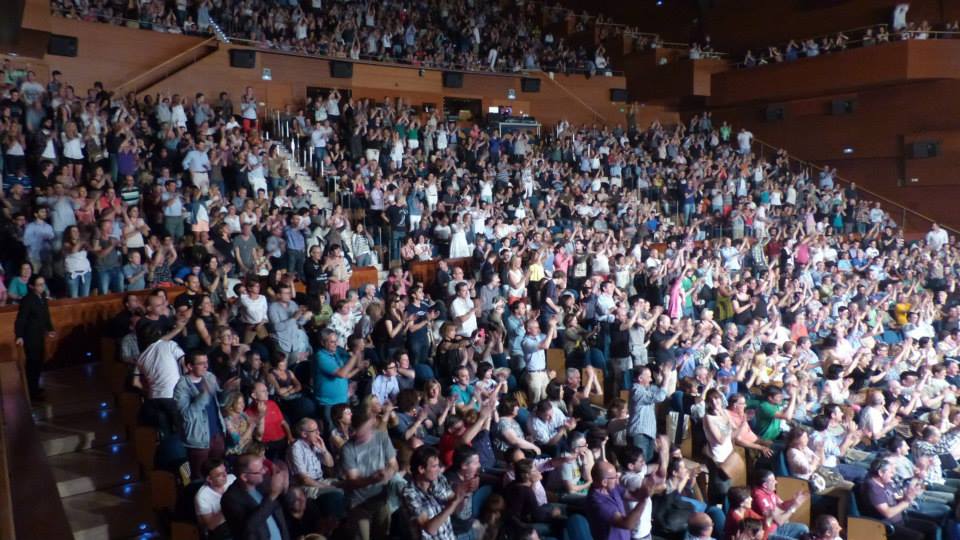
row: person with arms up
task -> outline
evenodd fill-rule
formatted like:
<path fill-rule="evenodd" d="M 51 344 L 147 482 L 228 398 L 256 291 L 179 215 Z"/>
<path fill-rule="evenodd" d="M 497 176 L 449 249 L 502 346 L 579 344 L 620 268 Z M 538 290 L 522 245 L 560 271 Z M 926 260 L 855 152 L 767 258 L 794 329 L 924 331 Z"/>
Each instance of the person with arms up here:
<path fill-rule="evenodd" d="M 646 505 L 651 504 L 650 497 L 653 491 L 663 486 L 664 480 L 660 471 L 645 478 L 640 488 L 629 493 L 620 485 L 618 472 L 612 464 L 603 461 L 595 464 L 592 473 L 593 484 L 589 492 L 586 505 L 586 515 L 594 540 L 629 540 L 633 529 L 637 527 L 644 514 Z M 633 508 L 627 511 L 624 497 L 637 502 Z"/>
<path fill-rule="evenodd" d="M 262 457 L 252 454 L 244 454 L 238 459 L 236 467 L 238 478 L 227 490 L 221 499 L 221 507 L 232 538 L 250 540 L 290 540 L 282 508 L 277 499 L 286 491 L 289 481 L 286 469 L 276 468 L 268 483 L 264 482 L 264 476 L 267 470 Z"/>
<path fill-rule="evenodd" d="M 359 349 L 358 353 L 352 354 L 346 350 L 337 346 L 337 335 L 333 330 L 325 329 L 320 332 L 319 342 L 320 346 L 314 357 L 314 374 L 313 378 L 314 392 L 314 398 L 318 407 L 322 410 L 325 430 L 330 430 L 334 425 L 331 414 L 333 407 L 339 404 L 346 404 L 348 400 L 349 386 L 349 380 L 359 371 L 358 364 L 359 360 L 362 356 L 362 347 L 352 347 L 351 351 Z M 349 338 L 348 345 L 356 344 L 356 338 Z"/>
<path fill-rule="evenodd" d="M 224 422 L 220 412 L 220 406 L 217 396 L 219 389 L 216 377 L 208 371 L 208 360 L 206 354 L 195 352 L 186 357 L 186 373 L 179 381 L 174 389 L 174 399 L 182 417 L 183 437 L 191 467 L 191 475 L 195 478 L 199 478 L 203 463 L 209 459 L 221 459 L 225 453 Z"/>

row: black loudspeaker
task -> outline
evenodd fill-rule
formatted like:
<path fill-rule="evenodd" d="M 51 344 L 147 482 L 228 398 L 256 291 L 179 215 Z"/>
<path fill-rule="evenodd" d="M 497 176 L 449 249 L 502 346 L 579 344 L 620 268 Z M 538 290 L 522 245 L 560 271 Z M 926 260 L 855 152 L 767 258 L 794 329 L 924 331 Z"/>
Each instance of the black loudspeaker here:
<path fill-rule="evenodd" d="M 463 84 L 463 74 L 459 72 L 443 72 L 442 79 L 443 87 L 448 88 L 462 88 Z"/>
<path fill-rule="evenodd" d="M 60 56 L 75 57 L 78 55 L 78 38 L 71 36 L 60 35 L 54 34 L 50 34 L 48 42 L 47 54 Z"/>
<path fill-rule="evenodd" d="M 529 93 L 536 93 L 540 91 L 540 78 L 521 78 L 521 88 L 522 92 Z"/>
<path fill-rule="evenodd" d="M 785 114 L 785 108 L 781 103 L 776 105 L 771 105 L 767 106 L 764 110 L 764 116 L 767 121 L 780 121 L 784 120 Z"/>
<path fill-rule="evenodd" d="M 914 159 L 932 158 L 939 156 L 939 141 L 917 141 L 910 144 L 909 149 L 909 158 Z"/>
<path fill-rule="evenodd" d="M 610 89 L 610 102 L 628 102 L 628 91 L 625 89 Z"/>
<path fill-rule="evenodd" d="M 341 61 L 330 61 L 330 74 L 332 78 L 352 78 L 353 72 L 353 63 Z"/>
<path fill-rule="evenodd" d="M 230 57 L 230 66 L 236 68 L 253 69 L 256 65 L 256 51 L 252 50 L 238 49 L 232 49 L 229 51 Z"/>
<path fill-rule="evenodd" d="M 851 114 L 855 112 L 857 105 L 856 99 L 836 99 L 831 101 L 831 114 L 837 116 Z"/>

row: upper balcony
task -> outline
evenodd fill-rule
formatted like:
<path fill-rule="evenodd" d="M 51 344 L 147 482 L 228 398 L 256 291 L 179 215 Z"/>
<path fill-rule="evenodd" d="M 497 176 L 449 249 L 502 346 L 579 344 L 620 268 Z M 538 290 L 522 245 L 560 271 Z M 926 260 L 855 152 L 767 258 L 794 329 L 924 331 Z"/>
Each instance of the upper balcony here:
<path fill-rule="evenodd" d="M 712 75 L 710 101 L 711 106 L 726 106 L 756 101 L 768 102 L 792 99 L 921 80 L 960 78 L 960 39 L 930 39 L 892 42 L 789 62 L 770 64 L 751 68 L 719 72 Z"/>

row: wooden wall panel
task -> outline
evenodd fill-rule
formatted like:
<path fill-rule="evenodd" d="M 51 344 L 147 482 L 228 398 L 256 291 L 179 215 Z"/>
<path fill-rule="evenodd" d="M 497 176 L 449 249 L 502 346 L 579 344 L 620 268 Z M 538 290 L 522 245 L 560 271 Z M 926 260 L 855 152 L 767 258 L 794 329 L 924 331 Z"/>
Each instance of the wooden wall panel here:
<path fill-rule="evenodd" d="M 867 48 L 849 50 L 843 53 L 802 59 L 790 63 L 770 64 L 750 69 L 724 71 L 713 75 L 710 104 L 721 106 L 758 100 L 773 101 L 840 91 L 847 89 L 901 82 L 908 78 L 908 49 L 913 46 L 913 42 L 895 42 Z"/>
<path fill-rule="evenodd" d="M 484 107 L 506 101 L 508 88 L 516 90 L 518 98 L 513 108 L 532 115 L 548 127 L 563 119 L 576 123 L 596 122 L 599 118 L 612 123 L 624 123 L 625 106 L 610 102 L 610 88 L 627 88 L 624 77 L 558 75 L 552 80 L 545 74 L 528 75 L 541 78 L 540 92 L 535 94 L 520 92 L 520 74 L 464 74 L 464 87 L 459 89 L 442 87 L 442 71 L 434 70 L 355 63 L 352 80 L 331 78 L 328 60 L 269 52 L 257 51 L 255 69 L 230 68 L 229 63 L 229 45 L 221 44 L 220 49 L 199 61 L 184 68 L 144 91 L 187 94 L 203 92 L 210 97 L 227 90 L 236 99 L 247 86 L 252 86 L 267 111 L 281 107 L 290 100 L 301 101 L 305 96 L 307 86 L 350 88 L 356 97 L 402 97 L 413 104 L 434 103 L 441 107 L 443 96 L 480 98 Z M 97 80 L 103 81 L 108 88 L 126 81 L 199 42 L 198 38 L 53 18 L 54 32 L 79 36 L 81 54 L 76 58 L 46 57 L 51 69 L 58 69 L 81 91 Z M 670 123 L 676 120 L 676 114 L 662 108 L 648 107 L 641 119 L 644 123 L 657 119 Z M 272 81 L 261 80 L 262 68 L 271 68 Z"/>
<path fill-rule="evenodd" d="M 960 163 L 960 149 L 956 138 L 960 132 L 960 102 L 954 98 L 960 94 L 960 80 L 932 80 L 859 90 L 851 93 L 833 94 L 784 102 L 787 119 L 779 122 L 767 122 L 762 118 L 764 103 L 714 108 L 715 122 L 726 120 L 737 126 L 747 126 L 759 139 L 788 149 L 792 155 L 820 164 L 828 163 L 839 168 L 841 176 L 854 180 L 869 189 L 960 229 L 960 215 L 954 210 L 957 186 L 956 172 Z M 943 134 L 942 157 L 916 160 L 904 160 L 904 142 L 929 133 Z M 830 111 L 831 99 L 856 99 L 856 111 L 851 115 L 831 116 Z M 845 147 L 853 148 L 853 154 L 843 154 Z M 909 182 L 912 177 L 920 178 L 920 183 Z"/>
<path fill-rule="evenodd" d="M 195 37 L 162 33 L 96 23 L 88 23 L 56 17 L 51 17 L 50 26 L 53 33 L 78 37 L 79 56 L 75 58 L 48 56 L 47 61 L 53 69 L 59 69 L 63 74 L 63 80 L 70 81 L 80 95 L 96 81 L 102 81 L 107 88 L 111 88 L 131 79 L 155 65 L 199 43 L 203 39 Z"/>
<path fill-rule="evenodd" d="M 108 294 L 79 299 L 54 300 L 50 302 L 51 319 L 58 335 L 53 339 L 47 339 L 46 344 L 47 361 L 64 362 L 75 362 L 99 353 L 100 349 L 100 337 L 108 320 L 121 311 L 125 294 Z M 22 363 L 24 359 L 22 348 L 16 346 L 13 331 L 18 305 L 0 307 L 0 327 L 10 329 L 0 336 L 0 362 L 15 360 Z M 183 289 L 168 289 L 168 298 L 171 302 Z M 149 294 L 148 290 L 134 293 L 142 297 Z"/>
<path fill-rule="evenodd" d="M 904 179 L 906 184 L 911 187 L 925 187 L 943 185 L 960 186 L 960 129 L 950 130 L 928 131 L 908 134 L 903 137 L 904 157 L 903 161 Z M 936 157 L 928 158 L 910 158 L 910 146 L 915 142 L 926 142 L 935 141 L 939 143 L 939 153 Z"/>

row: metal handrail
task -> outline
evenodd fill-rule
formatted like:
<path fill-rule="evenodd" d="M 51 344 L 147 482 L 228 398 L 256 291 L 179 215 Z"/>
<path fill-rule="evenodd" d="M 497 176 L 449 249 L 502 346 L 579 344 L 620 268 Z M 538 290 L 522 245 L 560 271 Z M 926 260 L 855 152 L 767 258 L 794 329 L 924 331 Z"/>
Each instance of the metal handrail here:
<path fill-rule="evenodd" d="M 937 223 L 943 228 L 955 234 L 960 234 L 960 231 L 945 225 L 930 217 L 907 207 L 858 184 L 856 187 L 857 190 L 868 195 L 872 199 L 876 200 L 886 206 L 891 206 L 900 211 L 901 216 L 901 227 L 906 225 L 907 213 L 929 223 Z M 796 157 L 788 153 L 787 159 L 809 169 L 811 169 L 821 172 L 825 169 L 813 163 Z M 753 142 L 759 144 L 761 148 L 761 158 L 763 154 L 762 149 L 767 148 L 771 150 L 775 154 L 784 148 L 766 142 L 753 136 Z M 854 182 L 834 174 L 833 178 L 838 182 L 849 185 L 854 183 Z"/>
<path fill-rule="evenodd" d="M 689 51 L 693 44 L 689 44 L 680 42 L 658 42 L 658 48 L 684 50 Z M 702 59 L 717 58 L 723 58 L 729 55 L 727 53 L 716 51 L 701 51 L 700 52 Z"/>

